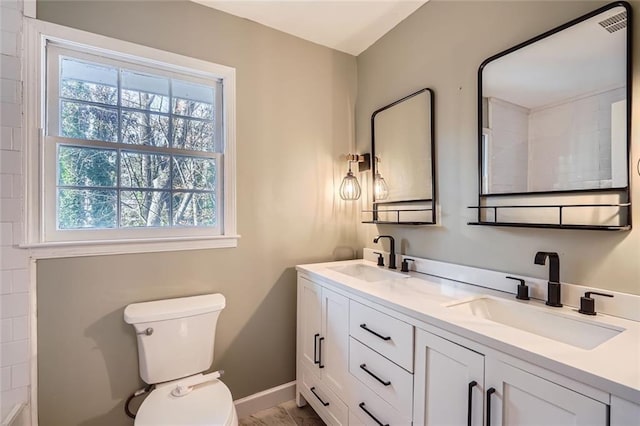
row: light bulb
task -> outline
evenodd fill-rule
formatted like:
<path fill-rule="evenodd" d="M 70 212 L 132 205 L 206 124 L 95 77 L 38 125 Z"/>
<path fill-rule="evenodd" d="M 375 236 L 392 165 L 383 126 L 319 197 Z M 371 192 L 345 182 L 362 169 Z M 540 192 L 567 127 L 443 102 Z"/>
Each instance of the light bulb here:
<path fill-rule="evenodd" d="M 357 179 L 353 174 L 350 169 L 347 174 L 344 178 L 341 184 L 339 191 L 340 197 L 344 200 L 359 200 L 361 193 L 361 189 Z"/>
<path fill-rule="evenodd" d="M 387 199 L 389 194 L 388 187 L 384 179 L 380 174 L 381 173 L 376 173 L 374 177 L 374 196 L 375 200 L 383 200 Z"/>

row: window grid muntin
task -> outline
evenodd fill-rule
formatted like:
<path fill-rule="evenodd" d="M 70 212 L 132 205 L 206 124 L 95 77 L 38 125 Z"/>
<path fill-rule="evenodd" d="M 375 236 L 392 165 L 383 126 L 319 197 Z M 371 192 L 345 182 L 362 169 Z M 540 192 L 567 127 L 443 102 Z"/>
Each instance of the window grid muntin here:
<path fill-rule="evenodd" d="M 116 150 L 117 187 L 101 186 L 101 190 L 116 190 L 116 229 L 131 229 L 136 227 L 122 226 L 122 205 L 121 192 L 126 191 L 152 191 L 169 193 L 170 201 L 167 205 L 169 222 L 167 226 L 151 226 L 137 227 L 147 229 L 158 228 L 164 229 L 187 228 L 219 228 L 222 210 L 220 203 L 221 183 L 219 179 L 222 164 L 221 159 L 222 153 L 215 149 L 225 146 L 222 141 L 215 141 L 222 131 L 220 122 L 220 130 L 216 125 L 216 118 L 222 115 L 222 109 L 220 80 L 205 83 L 201 81 L 194 82 L 179 76 L 150 73 L 148 70 L 138 71 L 142 66 L 127 68 L 118 64 L 103 63 L 88 59 L 58 53 L 57 78 L 55 84 L 57 89 L 57 102 L 53 103 L 59 108 L 54 112 L 58 122 L 56 140 L 56 183 L 55 187 L 56 211 L 56 230 L 79 230 L 92 228 L 60 228 L 59 189 L 93 190 L 93 187 L 58 185 L 59 166 L 58 161 L 58 146 L 63 145 L 79 147 L 108 148 Z M 60 96 L 60 89 L 63 78 L 60 71 L 63 57 L 104 66 L 111 66 L 117 69 L 117 105 L 112 105 L 99 102 L 79 100 Z M 83 105 L 89 105 L 109 109 L 115 109 L 117 114 L 117 142 L 62 137 L 61 105 L 63 100 Z M 169 189 L 122 187 L 122 151 L 134 151 L 143 154 L 169 154 Z M 169 79 L 168 113 L 153 110 L 122 106 L 122 74 L 124 70 L 134 72 L 140 72 L 156 77 L 160 76 Z M 123 127 L 122 123 L 123 111 L 129 111 L 152 115 L 164 116 L 168 118 L 168 148 L 128 143 L 123 143 Z M 173 80 L 178 80 L 203 85 L 213 90 L 212 119 L 207 119 L 173 113 Z M 211 190 L 193 189 L 174 189 L 173 164 L 176 156 L 211 159 L 215 160 L 216 174 Z M 213 224 L 192 226 L 174 224 L 173 197 L 175 193 L 209 194 L 216 202 L 213 214 Z M 213 130 L 211 137 L 211 151 L 197 150 L 175 147 L 173 138 L 174 132 L 174 118 L 211 123 Z M 93 228 L 102 230 L 114 228 Z M 190 100 L 195 102 L 206 103 L 206 102 Z M 177 98 L 189 101 L 185 98 Z"/>

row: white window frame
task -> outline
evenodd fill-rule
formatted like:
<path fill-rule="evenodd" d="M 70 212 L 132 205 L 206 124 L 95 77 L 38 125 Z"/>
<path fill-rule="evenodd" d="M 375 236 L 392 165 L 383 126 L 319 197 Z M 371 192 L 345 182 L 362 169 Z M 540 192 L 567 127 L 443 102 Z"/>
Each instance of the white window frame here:
<path fill-rule="evenodd" d="M 200 60 L 33 19 L 25 19 L 24 110 L 25 148 L 24 152 L 25 188 L 25 224 L 23 246 L 33 250 L 37 258 L 55 257 L 211 248 L 236 247 L 239 236 L 236 232 L 235 115 L 235 68 Z M 45 140 L 54 136 L 45 136 L 46 92 L 46 45 L 51 43 L 105 57 L 123 61 L 209 79 L 222 79 L 222 99 L 223 113 L 222 120 L 224 147 L 222 158 L 222 207 L 221 228 L 217 230 L 204 228 L 165 228 L 99 231 L 95 230 L 65 231 L 52 231 L 52 219 L 55 223 L 55 208 L 51 208 L 51 191 L 55 187 L 50 176 L 45 176 L 45 169 L 49 175 L 53 166 L 44 164 L 55 160 L 55 148 L 51 150 L 52 141 Z"/>

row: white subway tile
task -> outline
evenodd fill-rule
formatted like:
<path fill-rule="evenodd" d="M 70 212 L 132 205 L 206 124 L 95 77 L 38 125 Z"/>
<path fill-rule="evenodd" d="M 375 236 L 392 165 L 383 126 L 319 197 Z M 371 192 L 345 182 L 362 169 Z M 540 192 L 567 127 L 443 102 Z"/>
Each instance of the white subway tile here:
<path fill-rule="evenodd" d="M 21 11 L 22 9 L 23 0 L 1 0 L 0 3 L 0 7 L 4 9 L 12 9 Z"/>
<path fill-rule="evenodd" d="M 13 198 L 0 198 L 0 222 L 16 222 L 21 220 L 22 200 Z M 3 178 L 0 174 L 0 179 L 4 179 Z"/>
<path fill-rule="evenodd" d="M 12 197 L 10 198 L 19 199 L 23 198 L 24 189 L 23 186 L 23 176 L 21 175 L 11 175 L 13 176 L 12 181 Z"/>
<path fill-rule="evenodd" d="M 2 367 L 0 370 L 0 391 L 4 392 L 4 391 L 11 389 L 11 367 Z"/>
<path fill-rule="evenodd" d="M 22 134 L 22 130 L 21 126 L 15 126 L 11 128 L 12 130 L 12 149 L 14 150 L 18 150 L 18 151 L 22 149 L 22 143 L 23 139 Z"/>
<path fill-rule="evenodd" d="M 3 295 L 0 299 L 0 317 L 4 319 L 6 318 L 10 318 L 27 316 L 29 311 L 29 297 L 28 293 L 11 293 L 13 294 Z"/>
<path fill-rule="evenodd" d="M 8 342 L 0 344 L 0 366 L 9 366 L 14 365 L 28 361 L 28 340 L 22 340 L 20 341 L 16 341 Z"/>
<path fill-rule="evenodd" d="M 22 364 L 15 365 L 11 367 L 11 384 L 12 388 L 17 388 L 29 385 L 29 367 L 28 363 L 20 363 Z"/>
<path fill-rule="evenodd" d="M 8 294 L 12 292 L 13 275 L 13 271 L 7 270 L 2 270 L 0 273 L 0 294 Z"/>
<path fill-rule="evenodd" d="M 23 317 L 11 318 L 12 327 L 11 331 L 13 340 L 20 340 L 27 339 L 29 336 L 28 316 Z"/>
<path fill-rule="evenodd" d="M 28 266 L 28 254 L 26 250 L 12 247 L 0 247 L 0 269 L 7 270 L 22 269 L 26 269 Z"/>
<path fill-rule="evenodd" d="M 0 174 L 0 198 L 13 198 L 14 192 L 14 175 L 6 174 Z"/>
<path fill-rule="evenodd" d="M 15 127 L 21 127 L 21 105 L 14 103 L 10 103 L 2 101 L 0 104 L 0 126 Z"/>
<path fill-rule="evenodd" d="M 0 410 L 1 418 L 5 418 L 9 412 L 16 404 L 25 403 L 28 401 L 28 387 L 24 386 L 26 387 L 15 388 L 2 392 L 0 397 L 1 403 Z"/>
<path fill-rule="evenodd" d="M 6 31 L 0 31 L 0 54 L 12 56 L 18 56 L 19 37 L 17 33 L 10 32 Z"/>
<path fill-rule="evenodd" d="M 0 101 L 4 102 L 13 103 L 20 103 L 20 87 L 21 83 L 18 81 L 9 79 L 1 78 L 0 81 Z"/>
<path fill-rule="evenodd" d="M 0 77 L 4 79 L 10 79 L 18 81 L 22 80 L 21 79 L 21 65 L 20 60 L 18 57 L 6 55 L 0 55 Z"/>
<path fill-rule="evenodd" d="M 23 242 L 23 234 L 24 230 L 23 223 L 21 222 L 13 222 L 12 225 L 12 230 L 13 244 L 17 246 L 18 245 L 22 242 Z"/>
<path fill-rule="evenodd" d="M 12 283 L 11 292 L 14 293 L 28 293 L 30 285 L 29 280 L 29 274 L 27 269 L 17 269 L 17 270 L 8 271 L 12 273 L 11 279 Z"/>
<path fill-rule="evenodd" d="M 13 246 L 13 228 L 12 223 L 2 222 L 0 225 L 0 246 Z"/>
<path fill-rule="evenodd" d="M 0 320 L 0 343 L 6 342 L 17 340 L 13 338 L 13 320 L 8 318 Z"/>
<path fill-rule="evenodd" d="M 10 32 L 18 33 L 21 31 L 22 21 L 22 14 L 19 10 L 3 8 L 0 14 L 0 26 L 3 31 Z"/>
<path fill-rule="evenodd" d="M 0 127 L 0 149 L 5 150 L 13 150 L 13 128 L 9 127 Z"/>
<path fill-rule="evenodd" d="M 17 175 L 21 174 L 22 165 L 21 164 L 21 153 L 17 151 L 0 151 L 0 169 L 3 174 L 13 174 Z"/>

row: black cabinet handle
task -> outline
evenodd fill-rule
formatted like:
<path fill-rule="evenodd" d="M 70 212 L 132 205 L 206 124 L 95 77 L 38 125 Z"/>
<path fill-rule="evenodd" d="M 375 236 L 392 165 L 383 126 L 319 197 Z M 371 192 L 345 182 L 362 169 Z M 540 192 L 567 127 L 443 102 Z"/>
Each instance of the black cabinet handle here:
<path fill-rule="evenodd" d="M 317 340 L 320 335 L 319 333 L 318 333 L 314 335 L 314 355 L 313 353 L 314 359 L 314 364 L 319 364 L 319 361 L 317 355 L 317 344 L 318 340 Z"/>
<path fill-rule="evenodd" d="M 374 415 L 365 408 L 365 403 L 363 402 L 362 401 L 359 405 L 360 408 L 371 418 L 380 426 L 389 426 L 388 424 L 384 424 L 377 419 Z"/>
<path fill-rule="evenodd" d="M 492 387 L 487 390 L 486 395 L 487 395 L 486 400 L 486 426 L 490 426 L 491 424 L 491 395 L 496 392 L 496 389 Z"/>
<path fill-rule="evenodd" d="M 383 380 L 376 375 L 372 372 L 366 368 L 366 364 L 361 364 L 360 367 L 363 370 L 372 377 L 385 386 L 389 386 L 391 383 L 392 382 L 388 381 Z"/>
<path fill-rule="evenodd" d="M 311 387 L 310 390 L 313 394 L 325 407 L 330 405 L 330 403 L 328 402 L 323 401 L 318 395 L 315 391 L 315 387 Z"/>
<path fill-rule="evenodd" d="M 319 368 L 325 368 L 325 366 L 326 365 L 322 364 L 322 343 L 325 339 L 324 337 L 320 337 L 318 341 L 319 343 L 319 351 L 318 356 L 319 354 L 318 360 Z"/>
<path fill-rule="evenodd" d="M 384 336 L 368 328 L 367 328 L 366 324 L 360 324 L 360 328 L 361 328 L 376 336 L 381 339 L 386 341 L 391 340 L 391 337 L 389 336 Z"/>
<path fill-rule="evenodd" d="M 478 385 L 476 381 L 471 381 L 468 385 L 468 407 L 467 424 L 468 426 L 472 426 L 472 392 L 474 387 Z"/>

